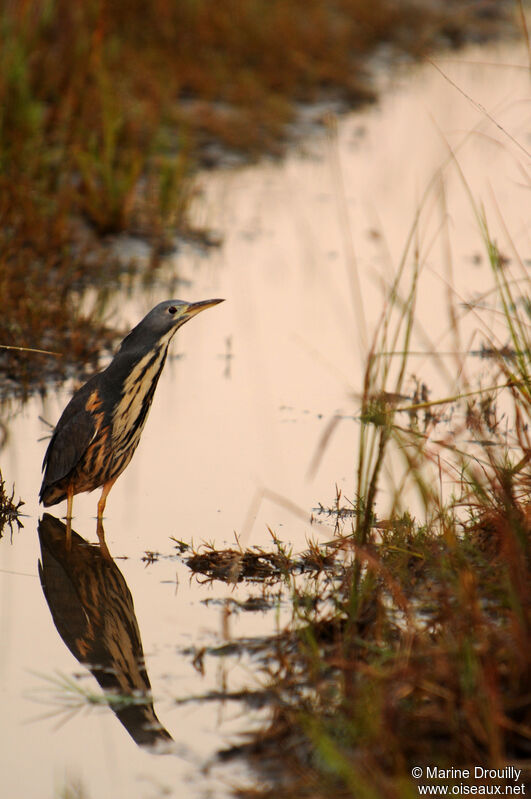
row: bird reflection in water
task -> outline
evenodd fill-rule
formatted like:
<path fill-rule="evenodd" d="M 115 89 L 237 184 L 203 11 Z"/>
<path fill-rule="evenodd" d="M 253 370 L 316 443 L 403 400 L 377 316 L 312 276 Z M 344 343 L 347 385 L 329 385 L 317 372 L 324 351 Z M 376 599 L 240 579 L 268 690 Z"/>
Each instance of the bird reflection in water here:
<path fill-rule="evenodd" d="M 72 530 L 70 547 L 67 546 L 66 525 L 51 514 L 45 513 L 38 527 L 41 550 L 39 569 L 41 584 L 57 630 L 68 648 L 80 663 L 90 670 L 107 696 L 112 710 L 138 745 L 155 747 L 155 751 L 170 751 L 169 744 L 173 739 L 159 721 L 154 710 L 149 679 L 147 674 L 140 634 L 134 610 L 133 599 L 123 576 L 108 552 L 102 552 L 98 546 L 93 546 Z"/>

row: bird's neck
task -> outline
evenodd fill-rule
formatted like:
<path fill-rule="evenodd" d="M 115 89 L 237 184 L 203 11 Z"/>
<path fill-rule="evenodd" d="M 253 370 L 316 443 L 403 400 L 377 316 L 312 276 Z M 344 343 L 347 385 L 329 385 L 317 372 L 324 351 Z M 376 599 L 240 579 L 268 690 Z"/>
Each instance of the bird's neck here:
<path fill-rule="evenodd" d="M 155 348 L 151 348 L 146 352 L 139 351 L 122 353 L 115 358 L 116 368 L 120 370 L 122 403 L 126 405 L 131 401 L 142 402 L 147 396 L 151 400 L 166 359 L 169 341 L 161 341 Z"/>

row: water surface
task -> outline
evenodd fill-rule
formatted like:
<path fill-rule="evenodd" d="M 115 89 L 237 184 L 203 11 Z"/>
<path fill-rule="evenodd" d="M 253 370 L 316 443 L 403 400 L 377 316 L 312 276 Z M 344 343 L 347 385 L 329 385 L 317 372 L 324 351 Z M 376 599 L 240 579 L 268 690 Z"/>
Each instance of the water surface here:
<path fill-rule="evenodd" d="M 194 654 L 229 637 L 263 635 L 282 623 L 284 613 L 234 613 L 225 625 L 220 607 L 204 599 L 248 597 L 249 589 L 200 584 L 175 555 L 174 539 L 232 545 L 236 532 L 243 546 L 268 545 L 271 530 L 299 550 L 309 536 L 330 538 L 332 527 L 308 524 L 313 506 L 332 503 L 337 489 L 352 498 L 363 357 L 382 308 L 382 288 L 396 271 L 419 207 L 422 215 L 413 241 L 424 267 L 417 314 L 437 350 L 474 349 L 496 332 L 497 312 L 489 311 L 491 279 L 471 198 L 484 205 L 493 237 L 508 259 L 530 259 L 529 190 L 531 105 L 525 52 L 514 46 L 467 51 L 437 62 L 451 82 L 432 66 L 399 69 L 386 79 L 381 103 L 343 120 L 284 160 L 202 175 L 195 219 L 222 234 L 223 246 L 204 253 L 183 245 L 153 287 L 114 297 L 114 312 L 125 327 L 134 325 L 157 301 L 176 296 L 190 301 L 222 296 L 228 301 L 193 320 L 177 334 L 138 451 L 109 496 L 105 525 L 107 543 L 127 587 L 117 604 L 128 612 L 114 616 L 116 640 L 127 641 L 124 630 L 138 629 L 154 700 L 152 711 L 175 743 L 166 754 L 154 755 L 101 703 L 73 702 L 64 680 L 100 697 L 99 684 L 74 654 L 80 643 L 65 642 L 60 605 L 44 595 L 37 565 L 45 559 L 38 537 L 40 468 L 49 432 L 41 417 L 55 424 L 69 396 L 68 387 L 3 412 L 7 439 L 0 458 L 4 479 L 25 502 L 24 529 L 0 540 L 0 681 L 2 696 L 0 758 L 4 796 L 28 799 L 59 796 L 65 785 L 82 785 L 87 798 L 224 795 L 231 781 L 246 778 L 236 767 L 204 769 L 218 749 L 238 740 L 238 733 L 256 721 L 235 702 L 178 703 L 174 700 L 255 683 L 258 666 L 249 658 L 205 656 L 203 676 L 194 665 Z M 95 543 L 96 494 L 75 497 L 74 528 L 82 539 Z M 427 379 L 434 392 L 452 391 L 443 368 L 429 356 L 415 360 L 415 375 Z M 479 299 L 487 309 L 481 322 L 475 313 L 464 315 L 461 341 L 450 331 L 447 296 L 459 307 Z M 81 579 L 56 551 L 54 559 L 62 595 Z M 310 478 L 310 468 L 324 430 L 335 415 L 343 417 Z M 162 554 L 154 563 L 142 559 L 146 550 Z M 102 582 L 123 585 L 115 571 Z M 419 333 L 412 348 L 424 349 L 425 341 Z M 60 518 L 64 505 L 49 509 Z M 87 574 L 106 568 L 93 564 Z"/>

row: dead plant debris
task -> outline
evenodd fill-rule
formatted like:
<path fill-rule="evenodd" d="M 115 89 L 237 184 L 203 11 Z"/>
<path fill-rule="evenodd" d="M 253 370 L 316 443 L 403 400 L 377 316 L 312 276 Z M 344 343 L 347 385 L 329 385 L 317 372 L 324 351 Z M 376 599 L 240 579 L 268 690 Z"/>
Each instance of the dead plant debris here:
<path fill-rule="evenodd" d="M 296 573 L 316 573 L 333 568 L 335 555 L 322 551 L 318 546 L 311 546 L 309 550 L 295 557 L 278 547 L 276 551 L 268 551 L 259 547 L 243 550 L 230 548 L 221 550 L 206 544 L 184 560 L 193 573 L 203 575 L 210 580 L 219 580 L 226 583 L 249 582 L 274 582 Z"/>
<path fill-rule="evenodd" d="M 252 655 L 261 669 L 262 699 L 270 713 L 268 723 L 219 754 L 222 761 L 243 757 L 251 764 L 259 782 L 255 788 L 235 790 L 238 797 L 269 799 L 282 786 L 283 795 L 299 799 L 306 796 L 342 798 L 350 795 L 349 780 L 365 780 L 382 798 L 409 776 L 409 763 L 431 764 L 450 762 L 456 767 L 489 763 L 493 744 L 499 748 L 501 760 L 525 769 L 531 745 L 528 627 L 531 608 L 529 547 L 531 510 L 524 505 L 519 516 L 526 556 L 509 530 L 507 518 L 500 508 L 466 526 L 458 539 L 444 539 L 414 522 L 388 527 L 368 558 L 360 552 L 366 570 L 357 596 L 358 608 L 353 618 L 352 589 L 357 560 L 336 562 L 336 582 L 320 588 L 319 600 L 311 607 L 297 602 L 297 594 L 308 591 L 308 585 L 295 589 L 293 626 L 267 639 L 231 642 L 203 654 Z M 519 610 L 516 620 L 507 591 L 509 573 Z M 494 708 L 497 714 L 497 732 L 491 728 Z"/>
<path fill-rule="evenodd" d="M 408 428 L 397 423 L 399 409 L 381 398 L 405 396 L 410 335 L 414 322 L 417 274 L 409 275 L 403 293 L 390 289 L 408 300 L 387 306 L 375 336 L 374 353 L 367 358 L 360 424 L 356 499 L 346 503 L 337 489 L 335 505 L 317 510 L 335 522 L 335 537 L 318 549 L 330 553 L 330 567 L 316 574 L 290 571 L 291 616 L 284 629 L 259 643 L 229 641 L 219 649 L 223 655 L 246 653 L 254 659 L 260 687 L 268 691 L 269 716 L 219 756 L 225 759 L 244 757 L 255 775 L 255 785 L 234 791 L 240 799 L 268 799 L 280 795 L 294 799 L 346 799 L 352 797 L 407 799 L 419 793 L 414 767 L 439 769 L 450 778 L 433 781 L 433 787 L 493 788 L 504 789 L 499 780 L 474 780 L 475 769 L 502 769 L 509 764 L 520 776 L 522 788 L 528 782 L 531 747 L 531 449 L 529 352 L 531 348 L 527 309 L 514 298 L 514 285 L 528 289 L 528 276 L 511 274 L 510 263 L 501 270 L 494 253 L 492 261 L 504 325 L 497 339 L 509 335 L 516 357 L 509 362 L 501 348 L 497 353 L 487 387 L 471 390 L 470 375 L 463 375 L 462 394 L 430 401 L 428 388 L 419 384 L 418 404 L 461 406 L 460 419 L 450 437 L 433 436 L 434 423 L 421 431 L 413 419 Z M 390 452 L 406 465 L 399 475 L 392 474 L 394 491 L 387 519 L 376 517 L 376 499 Z M 422 521 L 403 508 L 404 486 L 409 484 L 421 497 Z M 231 561 L 243 562 L 243 553 L 230 549 L 223 575 L 231 574 Z M 397 352 L 401 354 L 400 369 L 390 369 Z M 283 566 L 271 569 L 269 587 Z M 275 547 L 285 554 L 286 548 L 276 539 Z"/>
<path fill-rule="evenodd" d="M 5 482 L 0 470 L 0 539 L 8 525 L 12 535 L 14 524 L 19 530 L 23 525 L 20 519 L 20 508 L 25 504 L 20 498 L 16 504 L 14 500 L 15 493 L 13 488 L 10 495 L 6 489 Z"/>

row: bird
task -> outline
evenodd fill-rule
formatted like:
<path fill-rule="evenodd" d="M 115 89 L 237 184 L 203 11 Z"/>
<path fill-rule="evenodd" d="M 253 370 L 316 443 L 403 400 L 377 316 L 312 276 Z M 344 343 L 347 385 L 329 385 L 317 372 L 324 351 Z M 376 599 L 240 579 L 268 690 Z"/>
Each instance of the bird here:
<path fill-rule="evenodd" d="M 67 499 L 66 538 L 70 541 L 73 504 L 74 495 L 103 488 L 97 507 L 97 532 L 101 545 L 106 547 L 103 530 L 103 515 L 108 495 L 117 479 L 129 464 L 138 445 L 166 359 L 169 345 L 176 331 L 195 315 L 223 301 L 219 298 L 190 303 L 179 300 L 166 300 L 155 306 L 122 341 L 115 355 L 107 367 L 94 375 L 73 394 L 55 427 L 42 464 L 43 478 L 38 500 L 47 508 Z"/>

